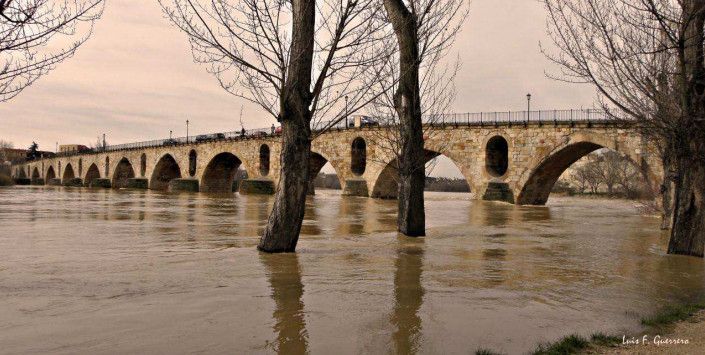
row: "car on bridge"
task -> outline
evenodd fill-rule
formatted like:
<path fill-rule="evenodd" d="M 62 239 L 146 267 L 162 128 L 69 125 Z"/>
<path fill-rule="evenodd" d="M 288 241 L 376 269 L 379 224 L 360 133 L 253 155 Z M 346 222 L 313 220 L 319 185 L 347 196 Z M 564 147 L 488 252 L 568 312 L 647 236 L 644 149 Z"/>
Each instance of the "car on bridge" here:
<path fill-rule="evenodd" d="M 351 126 L 358 128 L 367 127 L 373 127 L 380 126 L 379 122 L 373 118 L 368 116 L 358 115 L 353 117 L 353 121 Z"/>
<path fill-rule="evenodd" d="M 214 134 L 199 135 L 195 138 L 195 142 L 198 143 L 212 141 L 225 139 L 225 134 L 221 133 L 216 133 Z"/>

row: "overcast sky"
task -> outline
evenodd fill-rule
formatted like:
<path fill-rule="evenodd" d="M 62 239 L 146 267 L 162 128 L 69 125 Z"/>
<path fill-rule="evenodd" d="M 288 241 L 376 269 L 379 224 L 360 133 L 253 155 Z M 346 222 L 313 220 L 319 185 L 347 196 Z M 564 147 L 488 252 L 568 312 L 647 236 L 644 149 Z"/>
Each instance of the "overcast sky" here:
<path fill-rule="evenodd" d="M 190 119 L 192 134 L 238 130 L 240 109 L 245 104 L 243 118 L 246 128 L 269 127 L 274 121 L 254 106 L 224 92 L 204 67 L 194 63 L 185 36 L 169 25 L 156 0 L 113 0 L 108 2 L 105 13 L 96 26 L 94 35 L 75 55 L 9 102 L 0 104 L 0 138 L 14 142 L 16 147 L 26 147 L 33 141 L 38 142 L 41 149 L 54 151 L 54 144 L 92 144 L 101 133 L 107 134 L 109 144 L 164 138 L 173 129 L 175 135 L 185 135 L 185 120 Z M 470 16 L 453 50 L 453 55 L 460 54 L 462 67 L 457 79 L 458 96 L 453 106 L 455 112 L 523 110 L 526 104 L 525 93 L 532 92 L 532 109 L 559 109 L 589 107 L 593 105 L 595 94 L 590 87 L 565 84 L 546 78 L 544 70 L 550 70 L 549 63 L 540 52 L 539 43 L 548 44 L 545 33 L 545 14 L 540 2 L 535 0 L 473 0 Z"/>

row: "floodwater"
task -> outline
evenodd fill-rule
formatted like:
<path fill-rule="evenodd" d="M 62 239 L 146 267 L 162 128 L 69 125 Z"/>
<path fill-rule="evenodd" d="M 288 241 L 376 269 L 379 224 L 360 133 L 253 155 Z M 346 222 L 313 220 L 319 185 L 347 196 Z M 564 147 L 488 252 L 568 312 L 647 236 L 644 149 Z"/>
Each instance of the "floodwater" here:
<path fill-rule="evenodd" d="M 552 198 L 548 207 L 519 207 L 505 204 L 471 201 L 468 194 L 427 193 L 428 237 L 415 239 L 398 236 L 395 230 L 395 201 L 342 197 L 334 191 L 321 191 L 310 199 L 297 254 L 263 255 L 255 248 L 268 215 L 271 197 L 234 195 L 221 197 L 198 194 L 167 194 L 145 191 L 128 191 L 17 187 L 0 189 L 0 354 L 40 353 L 284 353 L 291 354 L 430 353 L 469 354 L 482 347 L 508 353 L 524 353 L 544 341 L 552 341 L 570 333 L 621 332 L 637 329 L 640 317 L 673 302 L 687 302 L 705 295 L 705 265 L 702 259 L 664 255 L 668 237 L 659 231 L 657 218 L 640 216 L 633 202 L 560 198 Z"/>

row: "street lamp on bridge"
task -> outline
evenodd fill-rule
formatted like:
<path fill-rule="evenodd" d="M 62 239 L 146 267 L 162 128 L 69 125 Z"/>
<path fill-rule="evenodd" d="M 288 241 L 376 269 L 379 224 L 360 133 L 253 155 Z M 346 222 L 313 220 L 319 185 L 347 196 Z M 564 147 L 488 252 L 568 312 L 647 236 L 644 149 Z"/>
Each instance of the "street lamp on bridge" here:
<path fill-rule="evenodd" d="M 533 96 L 529 93 L 526 95 L 527 99 L 527 118 L 526 122 L 528 123 L 530 119 L 530 111 L 531 105 L 530 107 L 531 101 L 531 97 Z"/>
<path fill-rule="evenodd" d="M 186 129 L 187 133 L 186 138 L 186 143 L 190 142 L 189 141 L 189 120 L 186 120 Z"/>

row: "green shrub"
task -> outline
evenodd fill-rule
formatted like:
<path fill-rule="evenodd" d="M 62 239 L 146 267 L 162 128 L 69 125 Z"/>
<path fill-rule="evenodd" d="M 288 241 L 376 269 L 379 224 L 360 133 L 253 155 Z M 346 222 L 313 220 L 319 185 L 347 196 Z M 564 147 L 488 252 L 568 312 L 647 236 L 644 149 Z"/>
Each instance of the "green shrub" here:
<path fill-rule="evenodd" d="M 590 343 L 586 339 L 578 335 L 570 335 L 555 343 L 549 344 L 542 344 L 537 347 L 533 354 L 536 355 L 556 355 L 573 354 L 588 347 Z"/>

